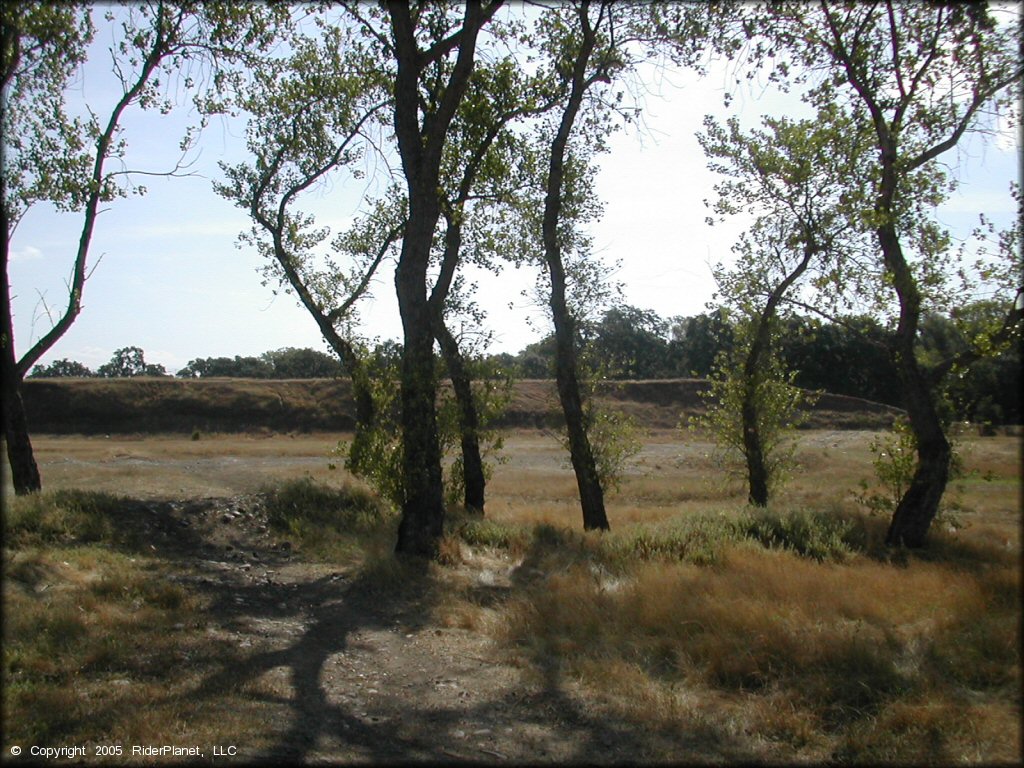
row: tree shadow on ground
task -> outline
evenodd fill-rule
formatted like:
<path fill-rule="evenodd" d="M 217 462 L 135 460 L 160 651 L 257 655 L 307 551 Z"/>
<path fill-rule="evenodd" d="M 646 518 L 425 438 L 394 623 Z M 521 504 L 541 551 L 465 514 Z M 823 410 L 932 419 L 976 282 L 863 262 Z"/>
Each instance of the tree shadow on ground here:
<path fill-rule="evenodd" d="M 200 706 L 234 691 L 243 696 L 260 697 L 286 711 L 261 752 L 243 756 L 247 763 L 284 764 L 329 759 L 332 753 L 373 764 L 428 763 L 497 763 L 509 758 L 516 762 L 552 761 L 551 740 L 558 741 L 558 762 L 585 764 L 635 763 L 652 754 L 677 756 L 680 762 L 718 762 L 751 757 L 731 736 L 702 723 L 687 733 L 653 729 L 587 704 L 573 694 L 562 660 L 550 654 L 534 654 L 514 684 L 475 696 L 472 703 L 455 698 L 446 705 L 418 702 L 412 697 L 381 697 L 386 716 L 371 716 L 324 683 L 331 659 L 355 651 L 356 635 L 366 631 L 391 631 L 397 640 L 436 626 L 433 612 L 448 588 L 443 574 L 421 562 L 400 565 L 400 583 L 381 584 L 374 569 L 335 573 L 299 582 L 251 581 L 241 570 L 248 562 L 280 567 L 290 556 L 274 546 L 257 548 L 249 541 L 245 561 L 227 572 L 220 560 L 224 546 L 211 543 L 195 520 L 199 515 L 220 514 L 216 499 L 196 502 L 126 502 L 130 516 L 146 518 L 147 535 L 127 537 L 123 546 L 158 555 L 191 571 L 190 587 L 208 600 L 211 621 L 227 631 L 251 632 L 253 622 L 295 620 L 303 629 L 285 645 L 215 660 L 215 668 L 188 690 L 168 697 Z M 515 757 L 475 746 L 459 733 L 467 721 L 499 722 L 521 733 L 541 733 L 536 753 L 524 746 Z M 497 608 L 508 599 L 525 594 L 525 581 L 513 578 L 512 586 L 474 585 L 469 597 Z M 243 691 L 274 670 L 285 670 L 291 689 L 287 696 Z M 523 574 L 550 560 L 550 542 L 537 541 L 519 569 Z"/>

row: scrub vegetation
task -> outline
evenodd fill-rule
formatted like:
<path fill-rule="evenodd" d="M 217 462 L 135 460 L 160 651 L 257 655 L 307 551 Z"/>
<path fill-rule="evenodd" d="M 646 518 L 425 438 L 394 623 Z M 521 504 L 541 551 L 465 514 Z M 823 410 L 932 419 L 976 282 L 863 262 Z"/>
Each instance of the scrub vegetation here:
<path fill-rule="evenodd" d="M 795 456 L 804 470 L 765 510 L 744 504 L 744 487 L 709 482 L 710 445 L 679 446 L 668 433 L 649 433 L 608 502 L 620 523 L 611 533 L 578 531 L 572 474 L 560 456 L 556 434 L 518 431 L 506 435 L 507 462 L 496 467 L 488 516 L 450 512 L 437 563 L 416 566 L 391 556 L 398 512 L 341 470 L 324 468 L 334 435 L 291 438 L 287 456 L 251 475 L 231 474 L 227 464 L 199 467 L 224 482 L 220 498 L 191 501 L 172 525 L 158 522 L 166 503 L 143 492 L 150 480 L 176 460 L 218 456 L 260 462 L 267 441 L 235 436 L 160 438 L 43 438 L 38 449 L 53 491 L 12 500 L 4 509 L 4 729 L 12 743 L 243 743 L 248 759 L 295 753 L 302 739 L 286 727 L 311 694 L 286 672 L 290 653 L 307 658 L 319 634 L 353 630 L 300 618 L 305 600 L 340 600 L 369 626 L 394 626 L 395 644 L 376 671 L 392 717 L 433 722 L 417 703 L 415 666 L 433 663 L 413 638 L 429 637 L 448 653 L 483 653 L 488 663 L 467 694 L 482 701 L 515 694 L 532 716 L 559 695 L 601 723 L 626 724 L 646 735 L 640 747 L 613 728 L 597 752 L 587 752 L 578 722 L 551 717 L 549 728 L 566 733 L 561 759 L 680 761 L 718 759 L 936 763 L 1017 762 L 1020 754 L 1020 474 L 1016 439 L 963 437 L 955 503 L 942 511 L 927 551 L 894 549 L 883 545 L 889 516 L 858 500 L 861 479 L 871 479 L 880 432 L 801 431 Z M 400 738 L 390 759 L 458 754 L 460 729 L 438 728 L 422 753 Z M 356 673 L 334 672 L 325 655 L 314 690 L 331 702 L 364 684 Z M 487 749 L 530 760 L 527 715 L 520 715 Z M 266 587 L 232 582 L 228 571 L 202 565 L 243 552 L 242 575 L 268 567 Z M 148 463 L 129 474 L 100 475 L 89 490 L 75 490 L 95 465 L 127 464 L 145 450 Z M 307 757 L 346 759 L 368 754 L 323 738 Z M 224 528 L 235 546 L 214 555 L 203 549 Z M 292 627 L 286 641 L 270 637 L 273 620 Z M 76 469 L 53 475 L 62 455 L 75 458 Z M 270 655 L 285 669 L 260 666 Z"/>

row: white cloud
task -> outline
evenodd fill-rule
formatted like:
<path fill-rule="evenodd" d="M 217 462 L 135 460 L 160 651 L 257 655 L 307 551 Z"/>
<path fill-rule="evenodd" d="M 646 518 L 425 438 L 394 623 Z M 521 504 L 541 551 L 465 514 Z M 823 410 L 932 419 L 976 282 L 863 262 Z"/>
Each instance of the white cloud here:
<path fill-rule="evenodd" d="M 43 258 L 43 253 L 40 249 L 33 246 L 21 246 L 23 247 L 12 249 L 9 259 L 13 262 L 35 260 Z"/>

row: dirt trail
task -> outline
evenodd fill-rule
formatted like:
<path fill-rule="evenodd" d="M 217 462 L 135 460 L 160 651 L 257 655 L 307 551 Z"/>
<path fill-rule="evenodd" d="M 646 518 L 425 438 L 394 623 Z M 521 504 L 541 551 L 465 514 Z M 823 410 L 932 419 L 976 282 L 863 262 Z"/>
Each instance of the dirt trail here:
<path fill-rule="evenodd" d="M 431 618 L 431 592 L 383 597 L 354 568 L 303 562 L 271 537 L 258 495 L 176 501 L 136 501 L 125 507 L 126 524 L 140 525 L 152 552 L 172 563 L 174 580 L 212 598 L 210 631 L 240 648 L 245 662 L 206 681 L 200 693 L 219 690 L 224 684 L 255 685 L 287 705 L 268 750 L 238 755 L 247 762 L 400 762 L 521 764 L 543 762 L 574 763 L 637 763 L 654 749 L 665 755 L 664 738 L 617 721 L 553 667 L 538 674 L 510 665 L 482 632 L 437 626 Z M 480 605 L 502 600 L 516 575 L 516 564 L 470 557 L 451 577 L 469 580 Z M 682 748 L 681 759 L 704 762 L 728 760 L 735 750 L 710 744 L 705 733 L 698 744 L 687 745 L 686 734 L 676 734 L 669 752 Z"/>

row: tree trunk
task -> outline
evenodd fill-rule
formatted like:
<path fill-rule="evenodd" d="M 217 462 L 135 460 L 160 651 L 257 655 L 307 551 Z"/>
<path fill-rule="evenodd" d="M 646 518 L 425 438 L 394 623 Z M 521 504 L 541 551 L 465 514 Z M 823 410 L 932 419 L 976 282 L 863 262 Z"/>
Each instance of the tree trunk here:
<path fill-rule="evenodd" d="M 403 443 L 403 483 L 404 497 L 396 554 L 436 557 L 444 523 L 443 485 L 436 419 L 436 389 L 433 354 L 434 335 L 425 282 L 435 228 L 440 216 L 438 189 L 441 161 L 450 124 L 463 97 L 474 65 L 477 34 L 501 4 L 492 3 L 485 12 L 479 1 L 467 0 L 457 44 L 457 56 L 444 87 L 437 83 L 437 103 L 421 115 L 420 78 L 425 68 L 449 49 L 439 43 L 426 52 L 419 50 L 411 7 L 405 3 L 386 4 L 394 40 L 397 68 L 394 84 L 395 133 L 408 189 L 408 215 L 396 276 L 396 287 L 404 337 L 401 391 Z"/>
<path fill-rule="evenodd" d="M 41 480 L 30 439 L 28 429 L 28 425 L 20 390 L 20 382 L 5 369 L 3 389 L 3 423 L 6 448 L 11 471 L 11 478 L 16 495 L 27 495 L 41 490 Z"/>
<path fill-rule="evenodd" d="M 741 411 L 743 430 L 744 453 L 746 458 L 748 473 L 748 502 L 752 505 L 760 507 L 766 507 L 769 499 L 768 475 L 760 432 L 757 425 L 757 413 L 752 394 L 746 394 L 744 400 Z"/>
<path fill-rule="evenodd" d="M 12 483 L 17 496 L 41 491 L 41 480 L 31 444 L 21 391 L 24 369 L 19 367 L 15 357 L 13 327 L 13 316 L 11 310 L 8 271 L 9 241 L 5 206 L 4 213 L 0 213 L 4 230 L 0 234 L 2 251 L 3 273 L 0 277 L 0 320 L 2 327 L 0 338 L 0 394 L 2 398 L 3 433 L 11 472 Z"/>
<path fill-rule="evenodd" d="M 906 403 L 906 408 L 917 445 L 918 463 L 910 485 L 899 502 L 886 537 L 887 546 L 925 547 L 928 530 L 936 515 L 949 479 L 952 451 L 937 410 L 931 386 L 917 362 L 913 349 L 913 339 L 902 338 L 898 330 L 896 361 Z"/>
<path fill-rule="evenodd" d="M 744 452 L 748 470 L 749 504 L 760 507 L 766 507 L 769 499 L 768 472 L 765 461 L 763 442 L 759 426 L 757 392 L 760 381 L 762 363 L 770 342 L 770 324 L 773 319 L 776 305 L 782 294 L 781 290 L 772 296 L 762 314 L 757 318 L 752 341 L 743 367 L 743 400 L 741 406 L 741 423 Z"/>
<path fill-rule="evenodd" d="M 610 526 L 607 518 L 601 486 L 592 449 L 586 429 L 581 393 L 576 373 L 577 366 L 572 326 L 564 301 L 558 311 L 552 303 L 552 307 L 556 314 L 556 377 L 559 396 L 566 422 L 570 451 L 571 462 L 577 479 L 585 530 L 609 530 Z"/>
<path fill-rule="evenodd" d="M 364 468 L 366 444 L 374 427 L 376 416 L 376 408 L 364 364 L 360 363 L 354 370 L 350 368 L 350 379 L 352 383 L 356 414 L 356 422 L 354 435 L 348 459 L 353 472 L 359 474 Z"/>
<path fill-rule="evenodd" d="M 547 181 L 542 229 L 544 253 L 551 281 L 550 305 L 555 329 L 556 349 L 556 381 L 567 429 L 571 461 L 577 479 L 585 530 L 609 530 L 602 489 L 586 427 L 577 371 L 578 367 L 574 323 L 566 301 L 566 277 L 558 234 L 561 215 L 565 159 L 569 138 L 589 82 L 585 74 L 596 42 L 596 33 L 589 24 L 588 3 L 584 2 L 577 8 L 583 34 L 580 47 L 572 64 L 570 95 L 552 143 Z"/>
<path fill-rule="evenodd" d="M 937 410 L 932 387 L 917 361 L 915 351 L 920 312 L 920 295 L 912 274 L 904 258 L 894 224 L 879 227 L 877 233 L 887 268 L 900 301 L 900 318 L 894 340 L 894 359 L 901 382 L 911 427 L 917 443 L 918 463 L 909 488 L 899 502 L 886 537 L 886 545 L 919 548 L 925 546 L 927 533 L 936 515 L 949 478 L 952 451 Z"/>
<path fill-rule="evenodd" d="M 415 222 L 411 215 L 403 252 L 396 274 L 396 285 L 404 333 L 401 391 L 401 421 L 403 437 L 403 475 L 404 497 L 396 553 L 432 558 L 436 556 L 444 521 L 443 478 L 436 420 L 436 388 L 433 349 L 434 338 L 425 289 L 425 259 L 408 258 L 406 253 L 416 242 L 417 229 L 422 229 L 423 222 Z M 425 252 L 429 250 L 432 225 L 427 231 Z M 422 249 L 424 243 L 422 236 L 419 241 Z"/>
<path fill-rule="evenodd" d="M 479 419 L 472 391 L 471 379 L 457 341 L 442 321 L 435 316 L 437 325 L 435 332 L 445 358 L 456 399 L 458 408 L 464 481 L 464 504 L 467 509 L 483 514 L 485 498 L 485 478 L 479 440 Z"/>

